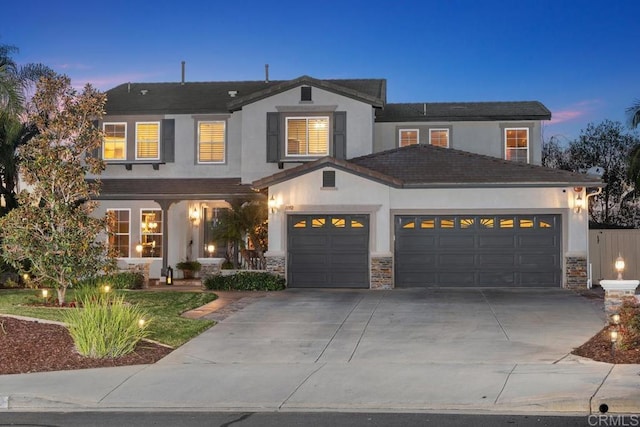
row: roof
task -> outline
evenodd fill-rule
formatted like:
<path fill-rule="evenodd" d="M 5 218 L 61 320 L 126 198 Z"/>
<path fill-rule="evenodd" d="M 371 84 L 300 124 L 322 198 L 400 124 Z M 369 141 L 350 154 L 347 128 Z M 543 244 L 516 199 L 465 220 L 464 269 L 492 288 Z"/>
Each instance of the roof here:
<path fill-rule="evenodd" d="M 199 114 L 228 113 L 245 105 L 299 85 L 311 85 L 367 102 L 376 107 L 382 106 L 386 99 L 386 79 L 334 79 L 320 80 L 305 76 L 296 79 L 284 81 L 238 81 L 216 82 L 154 83 L 125 83 L 107 91 L 106 114 L 111 115 L 152 114 Z M 229 92 L 235 93 L 233 98 Z"/>
<path fill-rule="evenodd" d="M 376 111 L 376 122 L 401 122 L 462 121 L 470 120 L 477 121 L 508 120 L 550 120 L 552 114 L 540 101 L 511 101 L 507 102 L 458 102 L 436 103 L 390 103 Z"/>
<path fill-rule="evenodd" d="M 505 160 L 448 148 L 443 148 L 430 145 L 414 145 L 406 147 L 398 148 L 348 160 L 340 160 L 328 157 L 281 172 L 254 182 L 253 186 L 259 190 L 291 179 L 314 170 L 328 166 L 335 167 L 396 188 L 452 188 L 471 187 L 475 188 L 508 187 L 600 187 L 605 184 L 598 178 L 588 175 Z"/>
<path fill-rule="evenodd" d="M 240 178 L 193 178 L 191 179 L 101 179 L 101 189 L 97 200 L 176 200 L 199 199 L 212 199 L 216 198 L 227 199 L 240 198 L 244 199 L 259 197 L 250 185 L 242 184 Z"/>

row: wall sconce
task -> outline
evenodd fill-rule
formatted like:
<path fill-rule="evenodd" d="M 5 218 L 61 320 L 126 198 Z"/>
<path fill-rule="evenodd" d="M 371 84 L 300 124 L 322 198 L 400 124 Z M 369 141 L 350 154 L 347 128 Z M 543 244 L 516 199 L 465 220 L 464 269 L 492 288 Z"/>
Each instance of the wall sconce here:
<path fill-rule="evenodd" d="M 576 197 L 574 207 L 574 209 L 576 213 L 580 213 L 581 211 L 584 207 L 584 201 L 582 198 L 582 196 L 580 192 Z"/>
<path fill-rule="evenodd" d="M 276 212 L 278 208 L 278 202 L 273 195 L 272 195 L 270 199 L 268 201 L 268 206 L 272 214 Z"/>
<path fill-rule="evenodd" d="M 623 280 L 622 273 L 624 271 L 625 267 L 625 262 L 623 258 L 619 255 L 615 261 L 614 266 L 614 267 L 618 274 L 617 279 L 618 280 Z"/>
<path fill-rule="evenodd" d="M 189 210 L 189 219 L 194 225 L 198 222 L 200 218 L 200 214 L 199 210 L 197 206 L 194 206 L 193 208 Z"/>

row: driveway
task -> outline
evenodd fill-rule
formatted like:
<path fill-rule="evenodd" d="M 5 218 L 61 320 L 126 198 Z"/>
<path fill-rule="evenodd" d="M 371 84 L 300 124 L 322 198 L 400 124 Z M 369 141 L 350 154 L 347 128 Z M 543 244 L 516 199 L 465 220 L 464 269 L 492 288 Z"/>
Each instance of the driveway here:
<path fill-rule="evenodd" d="M 555 289 L 440 289 L 399 289 L 388 291 L 354 290 L 310 290 L 292 289 L 271 294 L 242 309 L 171 354 L 159 363 L 313 363 L 336 362 L 432 363 L 445 362 L 476 363 L 554 363 L 566 357 L 571 350 L 587 340 L 605 324 L 604 312 L 598 305 L 570 291 Z"/>

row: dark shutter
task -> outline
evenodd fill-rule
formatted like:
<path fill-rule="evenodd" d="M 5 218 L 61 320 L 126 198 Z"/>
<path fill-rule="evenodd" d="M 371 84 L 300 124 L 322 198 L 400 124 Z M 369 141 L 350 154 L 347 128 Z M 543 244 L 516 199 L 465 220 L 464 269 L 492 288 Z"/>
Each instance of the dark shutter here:
<path fill-rule="evenodd" d="M 272 163 L 276 163 L 280 161 L 280 114 L 276 112 L 267 112 L 267 133 L 266 137 L 267 147 L 267 162 Z"/>
<path fill-rule="evenodd" d="M 334 120 L 333 149 L 333 157 L 340 159 L 346 159 L 346 112 L 342 111 L 336 111 L 333 116 Z"/>
<path fill-rule="evenodd" d="M 161 124 L 162 146 L 162 158 L 165 163 L 173 163 L 175 160 L 175 119 L 163 119 Z"/>
<path fill-rule="evenodd" d="M 302 86 L 301 89 L 301 101 L 312 101 L 312 88 L 308 86 Z"/>
<path fill-rule="evenodd" d="M 102 148 L 102 146 L 103 142 L 101 142 L 100 146 L 93 149 L 90 154 L 92 158 L 101 158 Z M 97 120 L 93 120 L 95 121 L 92 121 L 93 126 L 97 129 L 99 129 L 99 121 Z"/>
<path fill-rule="evenodd" d="M 335 171 L 323 171 L 323 180 L 322 187 L 325 188 L 334 188 L 335 186 Z"/>

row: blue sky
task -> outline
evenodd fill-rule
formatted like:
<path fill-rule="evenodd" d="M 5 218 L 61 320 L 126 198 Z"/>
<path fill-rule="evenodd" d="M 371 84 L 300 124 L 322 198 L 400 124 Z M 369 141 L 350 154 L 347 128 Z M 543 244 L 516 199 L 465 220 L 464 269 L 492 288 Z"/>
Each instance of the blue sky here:
<path fill-rule="evenodd" d="M 544 139 L 557 134 L 561 141 L 576 138 L 587 123 L 610 119 L 626 123 L 625 109 L 640 97 L 640 2 L 636 0 L 554 0 L 455 0 L 391 1 L 329 0 L 312 2 L 288 1 L 163 1 L 147 2 L 113 0 L 102 2 L 37 0 L 26 3 L 14 1 L 2 6 L 4 18 L 0 30 L 0 43 L 18 46 L 20 53 L 14 58 L 20 63 L 41 62 L 71 77 L 75 86 L 89 82 L 103 91 L 125 82 L 153 82 L 180 81 L 182 60 L 186 61 L 186 81 L 255 80 L 264 79 L 264 64 L 269 64 L 271 80 L 291 79 L 305 74 L 318 78 L 387 78 L 388 102 L 420 102 L 540 100 L 553 112 L 553 120 L 545 125 Z"/>

